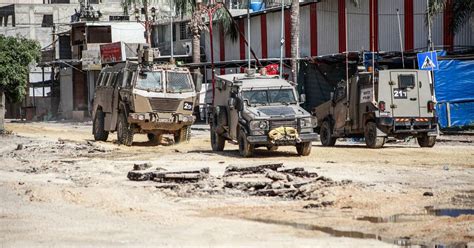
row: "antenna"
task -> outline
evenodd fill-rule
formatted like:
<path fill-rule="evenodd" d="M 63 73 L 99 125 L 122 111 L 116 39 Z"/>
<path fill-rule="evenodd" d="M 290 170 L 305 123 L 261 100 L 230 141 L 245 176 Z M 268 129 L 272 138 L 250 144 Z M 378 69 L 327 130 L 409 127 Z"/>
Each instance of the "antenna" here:
<path fill-rule="evenodd" d="M 247 8 L 247 22 L 248 44 L 247 48 L 248 60 L 248 69 L 251 69 L 251 51 L 250 47 L 251 43 L 250 21 L 250 1 L 252 0 L 247 0 L 248 5 Z"/>
<path fill-rule="evenodd" d="M 401 26 L 400 22 L 400 18 L 399 9 L 396 9 L 398 22 L 399 37 L 400 41 L 400 47 L 401 53 L 402 65 L 403 69 L 405 69 L 404 56 L 404 51 L 402 39 Z"/>

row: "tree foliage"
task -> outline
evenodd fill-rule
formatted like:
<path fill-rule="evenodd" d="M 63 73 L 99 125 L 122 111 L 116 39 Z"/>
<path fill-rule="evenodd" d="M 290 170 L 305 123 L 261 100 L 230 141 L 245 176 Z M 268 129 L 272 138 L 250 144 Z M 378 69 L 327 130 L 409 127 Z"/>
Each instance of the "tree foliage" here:
<path fill-rule="evenodd" d="M 452 14 L 451 22 L 449 23 L 450 29 L 453 33 L 457 33 L 465 23 L 467 23 L 469 19 L 473 16 L 474 12 L 474 0 L 451 0 Z M 434 16 L 444 11 L 447 4 L 449 0 L 429 0 L 429 5 L 427 13 L 426 22 L 432 20 Z"/>
<path fill-rule="evenodd" d="M 29 65 L 34 62 L 39 60 L 40 56 L 40 44 L 36 41 L 20 37 L 7 37 L 0 34 L 0 89 L 4 90 L 7 96 L 11 101 L 18 102 L 22 100 L 26 94 L 29 70 Z"/>
<path fill-rule="evenodd" d="M 238 37 L 238 29 L 228 11 L 225 7 L 220 8 L 215 11 L 213 17 L 214 21 L 217 21 L 218 25 L 221 25 L 223 29 L 225 34 L 230 37 L 234 41 L 236 41 Z M 192 16 L 197 10 L 197 4 L 196 0 L 169 0 L 167 1 L 174 6 L 170 6 L 175 10 L 174 14 L 183 17 L 188 16 Z M 128 9 L 133 5 L 140 6 L 144 6 L 147 2 L 149 6 L 158 1 L 155 0 L 122 0 L 121 3 L 124 9 L 124 13 L 128 13 Z M 200 23 L 192 23 L 199 21 L 192 18 L 191 25 L 196 26 L 201 30 L 206 29 L 204 24 L 200 18 Z M 203 0 L 202 3 L 203 6 L 207 6 L 211 1 L 207 0 Z"/>

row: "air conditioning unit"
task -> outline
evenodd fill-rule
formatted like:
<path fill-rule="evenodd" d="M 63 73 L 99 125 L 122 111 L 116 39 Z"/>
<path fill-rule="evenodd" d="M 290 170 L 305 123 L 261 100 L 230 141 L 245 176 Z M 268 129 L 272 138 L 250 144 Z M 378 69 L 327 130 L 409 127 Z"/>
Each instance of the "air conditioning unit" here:
<path fill-rule="evenodd" d="M 186 55 L 191 56 L 192 54 L 192 43 L 190 42 L 184 42 L 183 45 L 183 47 L 185 51 Z"/>

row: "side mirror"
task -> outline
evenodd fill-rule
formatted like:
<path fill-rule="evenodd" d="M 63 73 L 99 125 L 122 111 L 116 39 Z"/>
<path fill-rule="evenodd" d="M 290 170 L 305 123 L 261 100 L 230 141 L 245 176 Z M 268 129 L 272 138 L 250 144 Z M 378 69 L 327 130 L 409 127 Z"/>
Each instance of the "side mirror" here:
<path fill-rule="evenodd" d="M 234 110 L 236 106 L 236 99 L 233 97 L 232 97 L 228 99 L 228 107 L 231 109 L 229 110 Z"/>
<path fill-rule="evenodd" d="M 305 94 L 301 94 L 300 97 L 300 103 L 304 103 L 306 100 L 306 95 Z"/>
<path fill-rule="evenodd" d="M 195 73 L 193 77 L 194 81 L 195 87 L 196 92 L 200 92 L 202 88 L 203 75 L 199 72 Z"/>
<path fill-rule="evenodd" d="M 243 111 L 244 109 L 244 105 L 246 100 L 237 99 L 236 107 L 238 111 Z"/>

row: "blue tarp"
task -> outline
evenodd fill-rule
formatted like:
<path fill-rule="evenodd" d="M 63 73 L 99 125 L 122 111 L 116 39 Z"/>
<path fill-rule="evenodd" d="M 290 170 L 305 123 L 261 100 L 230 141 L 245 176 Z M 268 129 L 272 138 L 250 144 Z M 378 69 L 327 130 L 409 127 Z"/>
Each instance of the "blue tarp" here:
<path fill-rule="evenodd" d="M 439 121 L 442 128 L 448 127 L 448 114 L 447 107 L 449 102 L 450 112 L 451 126 L 460 127 L 474 125 L 474 60 L 451 60 L 439 60 L 439 70 L 434 71 L 434 85 L 437 103 L 437 111 L 440 121 Z"/>

